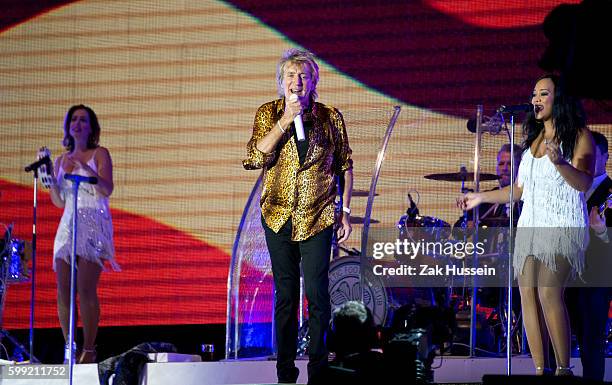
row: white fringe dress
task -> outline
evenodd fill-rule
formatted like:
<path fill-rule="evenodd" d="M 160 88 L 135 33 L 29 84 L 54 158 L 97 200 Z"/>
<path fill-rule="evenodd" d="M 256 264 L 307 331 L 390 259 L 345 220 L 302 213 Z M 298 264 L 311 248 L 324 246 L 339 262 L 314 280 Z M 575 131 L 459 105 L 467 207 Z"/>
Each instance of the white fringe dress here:
<path fill-rule="evenodd" d="M 104 268 L 104 261 L 108 261 L 114 271 L 119 271 L 120 267 L 114 260 L 115 251 L 113 239 L 113 228 L 108 198 L 99 194 L 91 184 L 81 183 L 79 187 L 77 207 L 78 214 L 77 227 L 76 253 L 79 257 L 98 264 Z M 64 179 L 64 171 L 61 167 L 58 171 L 58 181 L 61 194 L 65 201 L 64 211 L 57 230 L 54 245 L 54 258 L 53 269 L 56 270 L 56 263 L 59 258 L 69 264 L 72 244 L 72 225 L 74 198 L 72 182 Z M 97 168 L 93 156 L 86 164 L 97 172 Z M 76 168 L 72 173 L 86 176 L 85 172 L 80 168 Z"/>
<path fill-rule="evenodd" d="M 588 213 L 584 194 L 569 185 L 546 155 L 536 159 L 528 148 L 523 154 L 518 173 L 517 182 L 523 190 L 521 199 L 523 203 L 522 211 L 517 226 L 513 263 L 515 279 L 522 272 L 525 261 L 528 256 L 532 256 L 543 263 L 552 271 L 557 271 L 555 256 L 562 256 L 567 259 L 572 269 L 572 275 L 581 275 L 584 269 L 584 252 L 588 243 Z"/>

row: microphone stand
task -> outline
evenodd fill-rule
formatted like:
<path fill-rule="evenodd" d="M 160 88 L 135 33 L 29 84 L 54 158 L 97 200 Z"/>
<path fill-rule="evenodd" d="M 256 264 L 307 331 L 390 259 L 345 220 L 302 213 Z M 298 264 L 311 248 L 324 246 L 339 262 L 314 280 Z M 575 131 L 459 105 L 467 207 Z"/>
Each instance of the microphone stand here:
<path fill-rule="evenodd" d="M 512 320 L 513 300 L 512 296 L 513 268 L 512 262 L 513 256 L 513 249 L 514 243 L 513 239 L 514 221 L 514 199 L 515 167 L 514 141 L 515 123 L 514 113 L 511 113 L 510 128 L 508 133 L 510 141 L 510 185 L 509 214 L 508 260 L 507 291 L 506 338 L 506 357 L 507 363 L 506 372 L 509 377 L 511 375 L 512 367 Z"/>
<path fill-rule="evenodd" d="M 77 206 L 78 202 L 78 190 L 81 182 L 93 184 L 97 184 L 97 179 L 92 177 L 81 177 L 77 175 L 65 174 L 64 178 L 72 181 L 73 197 L 73 209 L 72 232 L 72 247 L 70 263 L 71 270 L 70 277 L 70 304 L 68 340 L 65 349 L 65 357 L 68 356 L 69 376 L 69 385 L 73 385 L 73 369 L 76 353 L 74 344 L 75 322 L 75 316 L 74 312 L 76 288 L 76 257 L 77 235 L 77 224 L 78 210 Z"/>
<path fill-rule="evenodd" d="M 479 193 L 480 173 L 480 160 L 482 136 L 482 127 L 483 105 L 477 105 L 476 118 L 476 133 L 474 153 L 474 191 Z M 470 333 L 469 354 L 470 358 L 475 356 L 475 350 L 477 343 L 477 332 L 476 328 L 477 318 L 478 292 L 476 284 L 476 277 L 473 278 L 472 286 L 470 313 Z M 474 234 L 474 238 L 477 243 L 480 223 L 479 207 L 477 205 L 473 210 Z M 473 267 L 477 267 L 478 262 L 475 253 L 473 256 Z M 461 188 L 464 188 L 463 183 Z"/>
<path fill-rule="evenodd" d="M 34 357 L 33 351 L 34 347 L 34 333 L 35 311 L 34 313 L 35 305 L 36 261 L 37 227 L 37 191 L 38 169 L 34 169 L 33 179 L 34 180 L 33 205 L 33 213 L 32 248 L 32 261 L 31 284 L 31 302 L 30 311 L 29 350 L 30 362 L 39 362 Z"/>
<path fill-rule="evenodd" d="M 37 212 L 38 168 L 46 163 L 39 161 L 25 168 L 25 172 L 33 171 L 33 216 L 32 239 L 32 255 L 31 284 L 30 324 L 29 325 L 29 359 L 31 363 L 36 363 L 40 361 L 34 356 L 34 335 L 35 313 L 35 296 L 36 278 L 37 230 Z"/>

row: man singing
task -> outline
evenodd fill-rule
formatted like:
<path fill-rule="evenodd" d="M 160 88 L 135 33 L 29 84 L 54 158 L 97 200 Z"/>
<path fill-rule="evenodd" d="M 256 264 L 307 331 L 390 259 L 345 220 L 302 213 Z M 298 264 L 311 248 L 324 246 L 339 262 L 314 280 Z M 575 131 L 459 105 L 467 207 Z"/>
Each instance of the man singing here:
<path fill-rule="evenodd" d="M 301 260 L 308 306 L 310 343 L 309 347 L 308 377 L 312 378 L 326 368 L 328 356 L 324 339 L 331 315 L 328 287 L 328 274 L 332 237 L 336 220 L 334 199 L 337 193 L 337 177 L 340 186 L 343 206 L 337 230 L 338 243 L 345 242 L 351 232 L 349 207 L 353 180 L 351 152 L 342 115 L 337 109 L 315 102 L 317 95 L 316 88 L 319 78 L 319 70 L 312 53 L 291 48 L 282 55 L 277 67 L 277 84 L 280 98 L 260 106 L 255 117 L 252 136 L 247 145 L 247 158 L 242 162 L 245 169 L 263 169 L 263 187 L 261 199 L 262 222 L 271 259 L 275 289 L 275 328 L 277 344 L 277 374 L 279 383 L 295 383 L 300 373 L 294 364 L 297 348 L 300 265 Z"/>

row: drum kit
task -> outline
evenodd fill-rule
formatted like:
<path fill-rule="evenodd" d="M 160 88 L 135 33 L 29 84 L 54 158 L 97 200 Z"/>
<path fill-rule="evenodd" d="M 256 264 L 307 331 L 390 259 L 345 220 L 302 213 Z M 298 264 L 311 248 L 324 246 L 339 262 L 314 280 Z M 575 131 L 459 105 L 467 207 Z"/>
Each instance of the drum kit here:
<path fill-rule="evenodd" d="M 10 284 L 29 282 L 30 278 L 30 274 L 27 266 L 31 255 L 31 244 L 21 239 L 12 238 L 12 224 L 6 228 L 3 239 L 0 239 L 0 282 L 1 280 L 0 293 L 2 296 L 2 304 L 3 306 L 7 285 Z"/>
<path fill-rule="evenodd" d="M 450 309 L 455 313 L 457 324 L 457 335 L 469 334 L 469 314 L 472 304 L 472 290 L 466 290 L 465 282 L 447 282 L 440 280 L 436 286 L 440 286 L 439 282 L 445 282 L 444 287 L 418 288 L 387 287 L 386 306 L 391 313 L 409 304 L 440 306 Z M 494 287 L 480 287 L 478 291 L 477 306 L 479 333 L 477 344 L 481 349 L 501 354 L 505 348 L 503 320 L 505 316 L 506 303 L 502 288 Z M 453 243 L 464 241 L 474 235 L 465 225 L 461 226 L 462 221 L 458 221 L 454 226 L 439 218 L 432 216 L 420 215 L 416 204 L 409 193 L 410 208 L 399 219 L 396 225 L 401 239 L 416 236 L 432 241 Z M 423 177 L 429 180 L 451 182 L 461 182 L 461 192 L 466 193 L 465 182 L 474 182 L 474 175 L 462 167 L 459 172 L 430 174 Z M 490 217 L 479 222 L 479 228 L 508 226 L 508 217 Z M 502 260 L 502 247 L 498 244 L 491 244 L 483 256 L 487 258 Z M 434 264 L 445 264 L 450 262 L 448 256 L 433 253 L 425 256 Z M 479 177 L 480 181 L 493 181 L 501 178 L 494 174 L 481 173 Z M 516 325 L 513 331 L 513 350 L 521 351 Z M 352 196 L 367 197 L 369 191 L 361 190 L 354 190 Z M 351 223 L 364 223 L 364 217 L 352 217 Z M 378 320 L 390 320 L 391 316 L 377 315 Z M 370 308 L 373 312 L 378 309 L 381 314 L 387 310 Z M 339 265 L 346 262 L 332 261 L 332 269 L 335 262 Z M 515 314 L 513 325 L 519 324 Z M 377 296 L 367 293 L 370 300 Z M 371 281 L 366 286 L 376 287 Z M 376 220 L 370 219 L 370 223 L 380 223 Z M 370 277 L 371 280 L 379 277 Z"/>
<path fill-rule="evenodd" d="M 1 252 L 0 265 L 0 273 L 2 281 L 10 284 L 17 283 L 29 282 L 30 276 L 27 265 L 31 254 L 31 244 L 21 239 L 11 238 L 10 240 L 5 233 L 5 237 L 0 245 Z M 9 234 L 9 230 L 7 230 L 7 234 Z"/>
<path fill-rule="evenodd" d="M 15 338 L 2 328 L 3 322 L 2 322 L 8 285 L 29 282 L 31 278 L 28 266 L 32 251 L 30 243 L 20 239 L 12 238 L 13 225 L 7 226 L 2 225 L 6 228 L 3 238 L 0 239 L 0 346 L 2 346 L 2 339 L 8 340 L 16 347 L 13 351 L 13 357 L 20 358 L 27 353 L 26 348 Z"/>
<path fill-rule="evenodd" d="M 456 287 L 450 284 L 448 302 L 456 314 L 457 326 L 468 338 L 470 325 L 469 318 L 470 308 L 475 305 L 478 318 L 477 325 L 480 330 L 476 342 L 480 349 L 493 353 L 501 354 L 505 349 L 506 324 L 504 320 L 508 306 L 503 287 L 480 287 L 475 291 L 467 290 L 463 287 Z M 508 228 L 509 220 L 506 215 L 498 216 L 487 215 L 478 220 L 478 228 L 483 232 L 480 239 L 491 238 L 492 242 L 488 244 L 485 253 L 478 258 L 486 259 L 503 268 L 507 268 L 506 257 L 508 250 L 508 234 L 501 228 Z M 432 226 L 437 229 L 452 227 L 452 232 L 448 238 L 452 241 L 463 241 L 474 236 L 474 225 L 469 223 L 467 214 L 452 226 L 442 220 L 431 217 L 416 218 L 416 226 Z M 425 175 L 426 179 L 437 181 L 461 182 L 461 194 L 471 191 L 465 188 L 465 182 L 474 182 L 474 173 L 468 173 L 464 166 L 458 173 L 441 173 Z M 511 334 L 512 350 L 518 352 L 524 350 L 519 333 L 520 309 L 514 309 Z M 497 174 L 479 173 L 479 181 L 492 181 L 501 179 Z M 398 227 L 402 224 L 402 219 L 399 220 Z M 492 228 L 497 231 L 486 231 Z"/>

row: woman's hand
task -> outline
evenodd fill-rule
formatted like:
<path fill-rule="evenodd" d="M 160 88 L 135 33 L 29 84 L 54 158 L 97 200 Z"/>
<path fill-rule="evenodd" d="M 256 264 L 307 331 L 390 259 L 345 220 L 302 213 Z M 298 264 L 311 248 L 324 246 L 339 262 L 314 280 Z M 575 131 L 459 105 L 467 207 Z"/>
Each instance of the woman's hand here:
<path fill-rule="evenodd" d="M 591 134 L 589 130 L 584 127 L 579 133 L 571 162 L 566 161 L 561 154 L 558 144 L 554 142 L 546 142 L 546 150 L 547 154 L 557 170 L 569 185 L 575 189 L 582 192 L 586 192 L 592 184 L 595 165 L 595 155 L 594 142 Z"/>
<path fill-rule="evenodd" d="M 556 165 L 561 165 L 566 163 L 566 161 L 561 153 L 559 145 L 554 141 L 545 139 L 546 153 L 551 162 Z"/>
<path fill-rule="evenodd" d="M 66 157 L 66 161 L 72 170 L 71 172 L 75 172 L 73 171 L 80 168 L 84 170 L 88 177 L 89 176 L 93 176 L 97 177 L 98 176 L 90 166 L 76 158 L 73 157 L 69 155 L 67 156 Z"/>
<path fill-rule="evenodd" d="M 470 210 L 482 203 L 482 195 L 479 193 L 468 193 L 461 196 L 456 199 L 456 203 L 457 207 L 465 211 Z"/>

